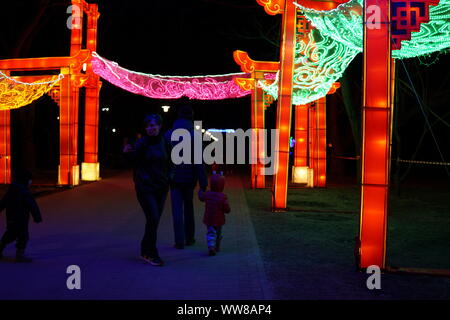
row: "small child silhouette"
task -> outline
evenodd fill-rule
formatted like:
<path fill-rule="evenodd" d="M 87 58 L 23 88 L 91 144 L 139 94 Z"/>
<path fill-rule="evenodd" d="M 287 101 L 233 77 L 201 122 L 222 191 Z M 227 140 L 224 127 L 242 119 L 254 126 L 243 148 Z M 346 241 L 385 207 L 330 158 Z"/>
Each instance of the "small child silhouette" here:
<path fill-rule="evenodd" d="M 14 179 L 3 198 L 0 201 L 0 212 L 6 208 L 6 231 L 0 241 L 0 258 L 1 260 L 4 248 L 9 244 L 15 241 L 17 250 L 16 255 L 16 262 L 31 262 L 31 260 L 24 255 L 26 246 L 29 239 L 28 226 L 30 216 L 30 212 L 35 223 L 39 223 L 42 222 L 41 214 L 38 206 L 34 198 L 29 189 L 32 182 L 32 174 L 26 170 L 18 170 L 15 175 Z"/>
<path fill-rule="evenodd" d="M 206 237 L 210 256 L 214 256 L 220 249 L 220 244 L 223 237 L 222 234 L 222 227 L 225 223 L 225 213 L 230 213 L 230 206 L 227 197 L 223 192 L 225 184 L 225 179 L 222 175 L 214 174 L 210 178 L 210 191 L 199 191 L 199 197 L 200 201 L 205 202 L 205 211 L 203 221 L 207 228 L 207 232 Z"/>

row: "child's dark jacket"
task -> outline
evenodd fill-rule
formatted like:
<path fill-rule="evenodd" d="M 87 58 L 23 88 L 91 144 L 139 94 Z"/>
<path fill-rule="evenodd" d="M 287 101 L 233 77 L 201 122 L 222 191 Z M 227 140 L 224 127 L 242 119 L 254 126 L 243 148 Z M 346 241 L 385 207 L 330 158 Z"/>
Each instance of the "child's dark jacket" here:
<path fill-rule="evenodd" d="M 219 175 L 213 175 L 210 180 L 211 191 L 205 191 L 207 192 L 199 191 L 199 200 L 205 202 L 205 211 L 203 221 L 204 224 L 208 226 L 221 226 L 225 224 L 225 213 L 230 213 L 230 208 L 228 200 L 226 195 L 222 192 L 224 188 L 224 178 Z"/>
<path fill-rule="evenodd" d="M 0 212 L 6 209 L 7 226 L 21 227 L 25 227 L 28 225 L 30 214 L 35 222 L 42 222 L 41 214 L 38 206 L 29 189 L 25 186 L 19 183 L 13 183 L 9 187 L 5 195 L 0 201 Z"/>

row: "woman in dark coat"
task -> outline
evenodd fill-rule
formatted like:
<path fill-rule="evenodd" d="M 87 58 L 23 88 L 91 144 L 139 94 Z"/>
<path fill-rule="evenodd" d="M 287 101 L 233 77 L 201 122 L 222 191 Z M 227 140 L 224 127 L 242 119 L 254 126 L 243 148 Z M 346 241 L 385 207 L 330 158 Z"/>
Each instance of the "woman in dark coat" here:
<path fill-rule="evenodd" d="M 134 148 L 130 145 L 125 146 L 124 151 L 128 159 L 132 161 L 134 166 L 134 172 L 133 177 L 137 198 L 144 212 L 146 218 L 145 233 L 141 243 L 141 258 L 147 262 L 155 266 L 162 266 L 164 263 L 160 257 L 156 247 L 157 235 L 157 229 L 169 188 L 169 182 L 171 170 L 171 148 L 169 143 L 160 132 L 162 124 L 162 118 L 158 115 L 148 115 L 144 121 L 146 134 L 136 142 Z"/>

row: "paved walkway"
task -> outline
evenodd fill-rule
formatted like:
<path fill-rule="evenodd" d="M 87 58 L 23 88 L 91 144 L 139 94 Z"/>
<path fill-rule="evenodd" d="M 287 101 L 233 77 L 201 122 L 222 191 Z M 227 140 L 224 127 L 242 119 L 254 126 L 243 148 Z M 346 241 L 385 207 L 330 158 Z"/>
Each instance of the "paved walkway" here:
<path fill-rule="evenodd" d="M 6 260 L 0 262 L 0 299 L 192 299 L 196 300 L 221 299 L 270 299 L 272 295 L 264 271 L 240 179 L 233 177 L 227 179 L 226 191 L 229 197 L 232 209 L 224 229 L 223 251 L 214 257 L 208 257 L 204 236 L 205 228 L 201 221 L 204 204 L 195 200 L 197 245 L 180 250 L 173 248 L 173 232 L 170 208 L 170 199 L 168 199 L 159 230 L 159 253 L 166 263 L 165 267 L 153 267 L 138 259 L 140 239 L 143 233 L 144 216 L 136 200 L 130 172 L 125 172 L 117 176 L 70 190 L 37 199 L 43 213 L 44 223 L 39 225 L 31 224 L 31 240 L 28 250 L 30 257 L 36 259 L 30 264 L 13 263 L 14 247 L 10 246 L 5 250 Z M 81 290 L 68 290 L 66 286 L 66 268 L 70 265 L 78 265 L 82 269 Z M 4 217 L 2 213 L 0 231 L 4 230 Z"/>

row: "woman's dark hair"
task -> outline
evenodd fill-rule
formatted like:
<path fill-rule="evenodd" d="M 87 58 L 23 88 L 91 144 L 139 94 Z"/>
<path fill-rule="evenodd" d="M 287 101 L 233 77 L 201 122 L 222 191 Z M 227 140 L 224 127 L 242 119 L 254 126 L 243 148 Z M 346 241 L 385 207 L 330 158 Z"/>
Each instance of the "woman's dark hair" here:
<path fill-rule="evenodd" d="M 179 118 L 188 119 L 192 120 L 194 116 L 194 113 L 192 107 L 189 105 L 183 105 L 179 107 L 178 112 L 178 116 Z"/>
<path fill-rule="evenodd" d="M 146 126 L 150 123 L 148 122 L 155 121 L 158 125 L 162 125 L 163 120 L 161 116 L 158 114 L 149 114 L 151 115 L 147 115 L 144 119 L 144 125 Z"/>

